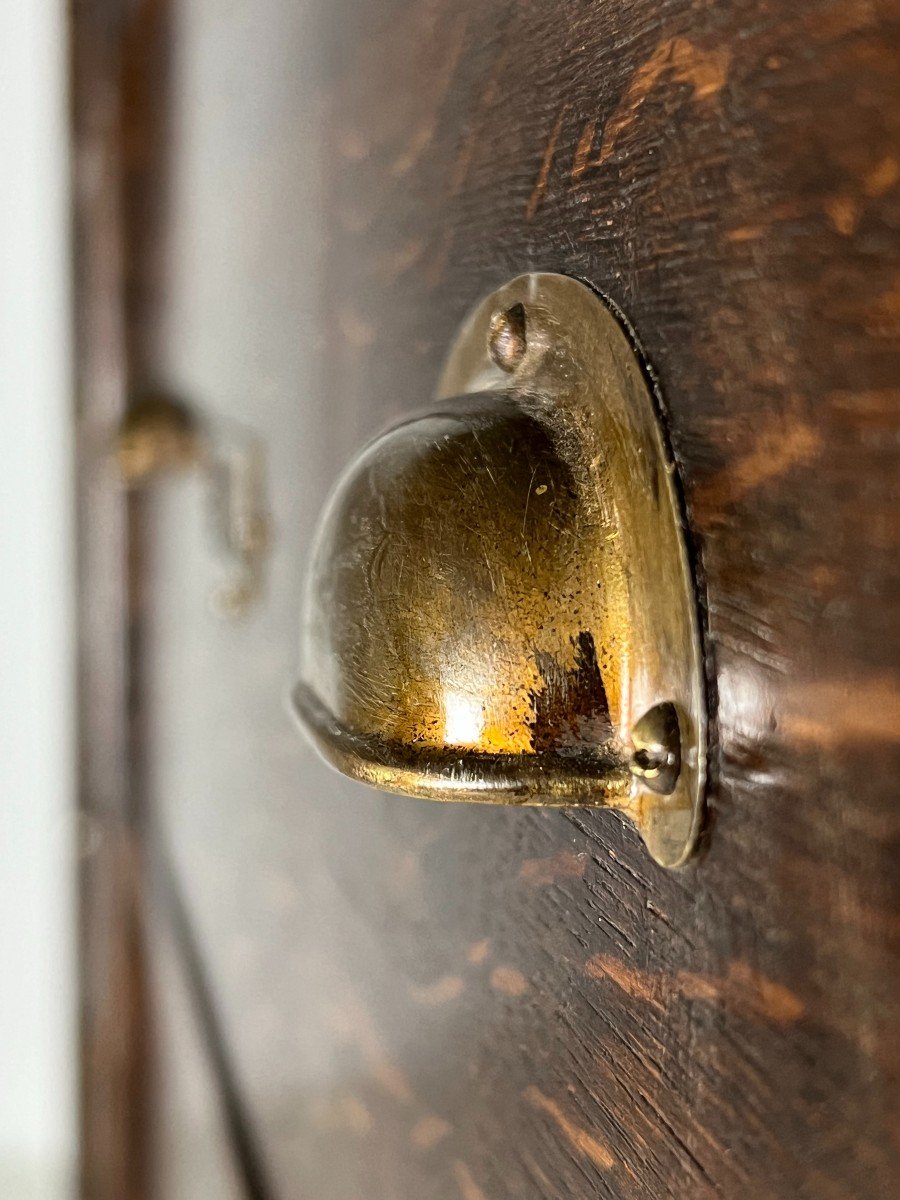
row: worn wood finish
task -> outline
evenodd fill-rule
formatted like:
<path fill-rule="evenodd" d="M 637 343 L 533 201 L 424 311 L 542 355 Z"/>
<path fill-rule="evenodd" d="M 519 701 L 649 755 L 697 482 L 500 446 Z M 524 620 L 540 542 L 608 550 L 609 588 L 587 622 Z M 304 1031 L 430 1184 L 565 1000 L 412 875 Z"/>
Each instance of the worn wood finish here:
<path fill-rule="evenodd" d="M 606 813 L 482 823 L 466 814 L 454 830 L 428 820 L 438 844 L 414 860 L 422 892 L 394 903 L 382 936 L 412 982 L 402 1001 L 373 1000 L 395 1039 L 408 1021 L 470 1024 L 457 1061 L 412 1066 L 415 1124 L 433 1110 L 455 1128 L 434 1152 L 436 1176 L 382 1194 L 454 1194 L 451 1179 L 462 1195 L 890 1196 L 900 1184 L 895 1142 L 899 980 L 895 794 L 900 742 L 899 641 L 890 614 L 898 596 L 898 233 L 900 13 L 895 3 L 698 4 L 406 5 L 369 5 L 372 24 L 338 36 L 330 121 L 332 244 L 330 405 L 392 413 L 429 387 L 449 330 L 474 299 L 516 271 L 552 268 L 587 278 L 628 312 L 661 380 L 706 591 L 710 680 L 720 713 L 708 854 L 679 876 L 653 868 L 631 830 Z M 343 851 L 343 887 L 354 889 L 355 853 Z"/>
<path fill-rule="evenodd" d="M 406 1111 L 412 1141 L 431 1112 L 453 1127 L 414 1184 L 397 1148 L 387 1154 L 401 1181 L 382 1185 L 382 1195 L 543 1196 L 886 1196 L 897 1191 L 898 900 L 896 790 L 900 720 L 898 681 L 898 371 L 900 26 L 897 3 L 748 2 L 719 5 L 641 0 L 626 5 L 569 3 L 372 5 L 336 38 L 329 127 L 332 297 L 328 403 L 349 415 L 363 407 L 387 418 L 428 389 L 450 329 L 476 298 L 516 271 L 553 268 L 587 278 L 628 313 L 661 381 L 705 588 L 711 692 L 719 708 L 708 850 L 689 871 L 670 875 L 649 863 L 632 831 L 611 815 L 423 818 L 429 849 L 388 844 L 382 888 L 397 879 L 392 861 L 408 861 L 410 893 L 389 904 L 379 936 L 408 985 L 402 997 L 371 996 L 372 1018 L 394 1047 L 410 1022 L 460 1030 L 456 1063 L 401 1061 L 416 1098 Z M 342 886 L 350 892 L 368 837 L 339 829 Z M 363 1098 L 379 1112 L 377 1078 L 363 1086 Z"/>
<path fill-rule="evenodd" d="M 191 158 L 216 211 L 169 210 L 166 244 L 192 250 L 195 270 L 172 284 L 163 373 L 221 386 L 216 402 L 269 434 L 279 539 L 269 609 L 240 633 L 206 626 L 190 580 L 206 576 L 164 549 L 185 544 L 183 509 L 162 514 L 160 575 L 151 606 L 149 689 L 157 749 L 151 772 L 173 859 L 182 876 L 278 1196 L 341 1200 L 505 1200 L 517 1197 L 890 1198 L 900 1189 L 897 1143 L 898 926 L 896 781 L 900 758 L 898 657 L 897 384 L 900 14 L 893 0 L 576 3 L 367 0 L 322 8 L 327 238 L 321 394 L 291 394 L 303 280 L 315 271 L 299 238 L 306 172 L 290 65 L 275 54 L 254 95 L 255 137 L 242 128 L 230 153 Z M 456 323 L 479 297 L 519 271 L 562 270 L 588 279 L 629 314 L 661 382 L 703 584 L 715 737 L 707 846 L 690 868 L 673 874 L 653 866 L 634 832 L 616 814 L 441 807 L 374 796 L 325 773 L 291 737 L 273 697 L 293 669 L 297 592 L 314 509 L 357 440 L 429 395 Z M 186 110 L 208 100 L 188 58 Z M 223 90 L 221 121 L 242 110 L 239 90 Z M 215 294 L 194 281 L 208 269 Z"/>

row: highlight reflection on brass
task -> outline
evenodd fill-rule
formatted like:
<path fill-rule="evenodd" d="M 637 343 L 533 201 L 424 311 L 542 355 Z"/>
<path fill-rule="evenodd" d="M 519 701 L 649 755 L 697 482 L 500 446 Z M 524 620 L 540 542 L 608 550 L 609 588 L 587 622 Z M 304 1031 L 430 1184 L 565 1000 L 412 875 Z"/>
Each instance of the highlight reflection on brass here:
<path fill-rule="evenodd" d="M 349 775 L 386 789 L 433 798 L 524 804 L 615 806 L 635 820 L 656 860 L 674 866 L 687 858 L 699 825 L 704 771 L 705 722 L 700 651 L 691 581 L 668 460 L 642 369 L 618 320 L 588 288 L 564 276 L 540 275 L 517 278 L 477 308 L 457 339 L 433 406 L 383 434 L 363 450 L 339 480 L 321 520 L 304 606 L 300 680 L 294 692 L 295 710 L 325 757 Z"/>

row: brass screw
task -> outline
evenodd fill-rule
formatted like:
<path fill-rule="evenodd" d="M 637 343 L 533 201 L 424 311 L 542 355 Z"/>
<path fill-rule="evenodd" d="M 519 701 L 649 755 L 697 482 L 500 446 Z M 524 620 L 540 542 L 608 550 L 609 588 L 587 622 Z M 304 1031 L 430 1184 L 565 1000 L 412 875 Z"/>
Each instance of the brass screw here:
<path fill-rule="evenodd" d="M 632 732 L 632 741 L 634 748 L 630 763 L 631 772 L 651 790 L 662 795 L 668 795 L 674 790 L 681 768 L 681 738 L 677 711 L 671 702 L 662 702 L 649 710 L 634 726 Z"/>
<path fill-rule="evenodd" d="M 527 349 L 525 308 L 520 302 L 507 309 L 494 314 L 490 323 L 489 346 L 490 355 L 494 363 L 503 370 L 509 373 L 514 372 L 523 359 Z"/>

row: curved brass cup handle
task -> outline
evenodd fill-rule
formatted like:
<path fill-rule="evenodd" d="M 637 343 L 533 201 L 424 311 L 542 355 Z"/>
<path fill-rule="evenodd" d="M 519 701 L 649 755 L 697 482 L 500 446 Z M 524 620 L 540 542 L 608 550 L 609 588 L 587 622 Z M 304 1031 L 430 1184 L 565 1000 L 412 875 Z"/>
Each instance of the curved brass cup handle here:
<path fill-rule="evenodd" d="M 215 591 L 212 598 L 214 609 L 221 615 L 234 618 L 243 615 L 258 603 L 264 592 L 265 568 L 270 548 L 271 524 L 267 505 L 265 451 L 261 438 L 241 427 L 202 415 L 179 399 L 157 391 L 141 398 L 126 411 L 116 437 L 115 456 L 123 481 L 131 488 L 144 487 L 172 473 L 188 470 L 198 471 L 206 480 L 209 508 L 209 526 L 216 552 L 227 566 L 229 580 Z"/>
<path fill-rule="evenodd" d="M 300 676 L 292 698 L 298 720 L 327 760 L 345 773 L 381 788 L 434 799 L 618 807 L 634 822 L 658 863 L 676 867 L 688 858 L 701 823 L 706 756 L 705 692 L 697 610 L 674 476 L 648 379 L 621 318 L 584 285 L 565 276 L 523 275 L 485 299 L 465 322 L 453 345 L 433 403 L 364 447 L 337 483 L 321 517 L 303 606 Z"/>

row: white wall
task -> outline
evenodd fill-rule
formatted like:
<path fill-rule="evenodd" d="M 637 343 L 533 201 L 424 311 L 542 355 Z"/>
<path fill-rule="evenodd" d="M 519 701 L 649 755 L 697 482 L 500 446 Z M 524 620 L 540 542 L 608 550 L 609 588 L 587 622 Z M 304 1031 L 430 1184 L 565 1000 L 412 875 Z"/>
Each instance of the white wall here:
<path fill-rule="evenodd" d="M 54 1200 L 71 1194 L 74 1147 L 74 929 L 72 671 L 71 408 L 68 327 L 68 246 L 65 0 L 1 0 L 0 5 L 0 511 L 0 1197 L 12 1200 Z"/>

